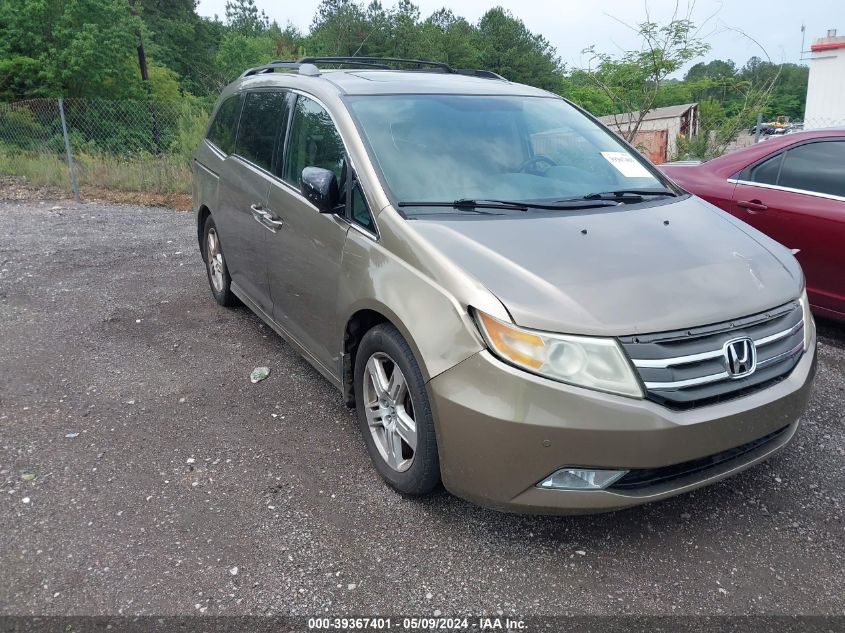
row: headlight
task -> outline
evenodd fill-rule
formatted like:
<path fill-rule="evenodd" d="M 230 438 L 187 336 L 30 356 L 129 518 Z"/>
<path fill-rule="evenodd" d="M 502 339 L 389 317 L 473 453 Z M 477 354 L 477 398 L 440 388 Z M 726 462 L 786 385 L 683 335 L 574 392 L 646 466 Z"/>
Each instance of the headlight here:
<path fill-rule="evenodd" d="M 587 388 L 640 398 L 644 396 L 630 364 L 616 341 L 612 339 L 563 335 L 523 329 L 476 310 L 475 314 L 481 331 L 491 351 L 504 361 L 533 373 L 562 382 Z"/>
<path fill-rule="evenodd" d="M 815 326 L 808 299 L 807 294 L 805 289 L 800 297 L 799 302 L 802 308 L 804 327 L 804 349 L 805 353 L 809 349 L 812 339 Z"/>

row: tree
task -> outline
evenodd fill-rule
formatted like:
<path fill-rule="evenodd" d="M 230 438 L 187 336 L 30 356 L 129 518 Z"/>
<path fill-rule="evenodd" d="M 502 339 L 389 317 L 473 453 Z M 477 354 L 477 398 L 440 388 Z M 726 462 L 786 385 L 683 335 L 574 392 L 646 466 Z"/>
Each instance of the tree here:
<path fill-rule="evenodd" d="M 275 48 L 275 41 L 270 35 L 256 36 L 248 36 L 236 31 L 231 31 L 224 36 L 215 58 L 218 86 L 216 93 L 224 86 L 233 81 L 247 69 L 265 64 L 274 58 Z"/>
<path fill-rule="evenodd" d="M 523 22 L 501 7 L 497 7 L 486 12 L 480 20 L 477 29 L 477 40 L 481 55 L 481 62 L 483 67 L 498 73 L 513 81 L 525 83 L 551 90 L 558 88 L 561 65 L 555 48 L 542 36 L 531 33 Z"/>
<path fill-rule="evenodd" d="M 420 25 L 420 48 L 424 57 L 435 60 L 444 61 L 457 68 L 478 68 L 482 66 L 481 53 L 477 45 L 478 36 L 474 28 L 466 19 L 456 16 L 451 10 L 443 8 L 435 12 Z"/>
<path fill-rule="evenodd" d="M 305 55 L 305 40 L 302 34 L 296 26 L 288 22 L 283 30 L 275 21 L 271 23 L 268 33 L 274 42 L 275 51 L 273 56 L 277 59 L 297 59 Z"/>
<path fill-rule="evenodd" d="M 255 0 L 227 0 L 225 6 L 226 21 L 229 29 L 245 36 L 254 36 L 262 34 L 270 27 L 269 20 L 266 14 L 263 10 L 259 12 L 255 4 Z"/>
<path fill-rule="evenodd" d="M 13 99 L 28 96 L 107 97 L 128 97 L 142 94 L 135 58 L 136 34 L 141 27 L 140 19 L 130 12 L 127 0 L 77 0 L 73 2 L 58 0 L 3 0 L 0 4 L 0 98 Z"/>
<path fill-rule="evenodd" d="M 687 72 L 684 78 L 686 82 L 704 79 L 717 79 L 731 78 L 735 76 L 737 72 L 736 64 L 731 60 L 723 60 L 717 59 L 706 63 L 700 62 L 692 66 Z"/>
<path fill-rule="evenodd" d="M 739 78 L 757 85 L 772 84 L 771 97 L 763 106 L 764 117 L 772 117 L 782 115 L 788 116 L 794 120 L 803 120 L 806 98 L 809 69 L 805 66 L 793 64 L 775 64 L 755 56 L 748 60 L 738 73 Z"/>
<path fill-rule="evenodd" d="M 367 24 L 364 12 L 358 3 L 351 0 L 322 0 L 317 10 L 312 22 L 310 35 L 307 39 L 307 46 L 310 52 L 320 55 L 332 55 L 349 56 L 366 54 L 362 49 L 372 31 L 371 26 Z"/>
<path fill-rule="evenodd" d="M 420 33 L 420 9 L 409 0 L 400 0 L 390 15 L 390 25 L 393 43 L 392 48 L 394 56 L 402 58 L 418 58 L 424 56 L 426 51 L 422 51 Z"/>
<path fill-rule="evenodd" d="M 626 51 L 616 56 L 600 52 L 593 45 L 584 51 L 591 55 L 591 65 L 586 71 L 595 84 L 613 104 L 615 113 L 630 113 L 630 120 L 621 118 L 615 123 L 627 140 L 633 140 L 640 128 L 645 115 L 655 106 L 662 86 L 668 76 L 677 71 L 692 60 L 701 56 L 709 50 L 709 45 L 699 37 L 696 26 L 688 16 L 679 18 L 676 14 L 667 24 L 661 24 L 648 20 L 641 23 L 634 29 L 642 43 L 639 49 Z"/>
<path fill-rule="evenodd" d="M 203 95 L 208 94 L 218 88 L 218 84 L 214 79 L 216 72 L 214 65 L 215 55 L 226 30 L 225 25 L 218 20 L 211 20 L 198 16 L 195 10 L 196 0 L 138 0 L 141 9 L 140 14 L 145 26 L 144 40 L 149 58 L 156 63 L 171 69 L 179 75 L 180 86 L 183 91 Z"/>
<path fill-rule="evenodd" d="M 520 19 L 498 6 L 488 11 L 474 24 L 445 7 L 425 17 L 412 0 L 321 0 L 308 32 L 270 22 L 253 0 L 227 0 L 225 19 L 207 19 L 196 15 L 196 0 L 130 0 L 113 0 L 0 0 L 0 100 L 59 95 L 88 97 L 172 99 L 214 94 L 246 69 L 269 61 L 311 55 L 406 57 L 445 61 L 457 68 L 491 69 L 514 81 L 530 84 L 564 95 L 597 115 L 634 111 L 635 122 L 625 134 L 633 138 L 645 112 L 654 107 L 693 102 L 701 103 L 701 130 L 717 141 L 708 145 L 688 144 L 695 152 L 716 152 L 733 133 L 751 125 L 759 110 L 768 118 L 784 114 L 795 120 L 803 118 L 808 68 L 792 64 L 774 64 L 765 57 L 754 57 L 739 69 L 733 60 L 698 60 L 708 48 L 688 16 L 676 15 L 665 25 L 647 18 L 634 28 L 643 43 L 636 49 L 612 56 L 589 48 L 591 64 L 586 68 L 564 69 L 553 46 L 540 34 L 532 33 Z M 136 48 L 140 32 L 146 49 L 150 79 L 147 86 L 140 85 Z"/>
<path fill-rule="evenodd" d="M 574 68 L 562 77 L 556 92 L 576 103 L 596 116 L 612 114 L 616 111 L 614 101 L 603 90 L 599 89 L 590 73 L 582 69 Z"/>

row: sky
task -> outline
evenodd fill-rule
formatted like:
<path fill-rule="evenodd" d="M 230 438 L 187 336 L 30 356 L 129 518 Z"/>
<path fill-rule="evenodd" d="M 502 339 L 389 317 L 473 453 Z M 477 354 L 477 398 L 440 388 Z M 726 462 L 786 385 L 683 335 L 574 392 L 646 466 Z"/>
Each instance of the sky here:
<path fill-rule="evenodd" d="M 415 0 L 424 18 L 443 6 L 475 23 L 491 6 L 503 6 L 525 22 L 530 31 L 544 35 L 557 50 L 562 61 L 569 67 L 586 67 L 588 60 L 580 51 L 594 43 L 600 52 L 612 53 L 639 47 L 639 41 L 630 26 L 643 21 L 647 9 L 653 21 L 669 21 L 677 5 L 674 0 L 514 0 Z M 733 59 L 740 67 L 754 54 L 766 59 L 765 52 L 776 63 L 801 61 L 802 23 L 806 26 L 805 51 L 813 39 L 825 36 L 828 29 L 836 28 L 845 36 L 845 0 L 696 0 L 691 15 L 712 48 L 704 59 Z M 273 1 L 256 0 L 256 5 L 283 26 L 289 21 L 305 32 L 308 28 L 320 0 Z M 199 0 L 198 14 L 225 17 L 225 0 Z M 390 0 L 381 0 L 386 8 L 394 3 Z M 681 0 L 682 11 L 687 7 L 686 0 Z"/>

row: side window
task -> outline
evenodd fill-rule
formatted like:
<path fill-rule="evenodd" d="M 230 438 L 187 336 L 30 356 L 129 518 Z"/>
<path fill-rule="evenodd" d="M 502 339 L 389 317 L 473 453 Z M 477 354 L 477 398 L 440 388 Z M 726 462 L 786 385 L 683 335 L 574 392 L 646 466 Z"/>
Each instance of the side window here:
<path fill-rule="evenodd" d="M 287 93 L 282 91 L 260 91 L 247 93 L 240 120 L 235 150 L 236 154 L 265 169 L 270 170 L 273 160 L 274 147 L 280 126 L 287 123 Z"/>
<path fill-rule="evenodd" d="M 345 150 L 341 139 L 328 113 L 316 102 L 306 97 L 299 96 L 294 107 L 293 118 L 289 141 L 287 158 L 283 178 L 288 183 L 299 188 L 302 170 L 308 166 L 319 167 L 333 171 L 337 178 L 341 191 L 343 191 L 345 166 Z"/>
<path fill-rule="evenodd" d="M 206 138 L 226 154 L 231 154 L 234 148 L 235 137 L 240 110 L 241 100 L 240 95 L 231 96 L 221 104 L 211 125 Z"/>
<path fill-rule="evenodd" d="M 778 184 L 785 187 L 840 196 L 845 196 L 845 141 L 826 141 L 805 144 L 788 150 L 785 157 Z"/>
<path fill-rule="evenodd" d="M 783 155 L 780 153 L 749 169 L 747 177 L 749 181 L 758 183 L 776 185 Z"/>
<path fill-rule="evenodd" d="M 356 223 L 374 233 L 376 232 L 375 224 L 371 215 L 369 209 L 358 182 L 357 181 L 352 185 L 351 200 L 351 219 Z"/>

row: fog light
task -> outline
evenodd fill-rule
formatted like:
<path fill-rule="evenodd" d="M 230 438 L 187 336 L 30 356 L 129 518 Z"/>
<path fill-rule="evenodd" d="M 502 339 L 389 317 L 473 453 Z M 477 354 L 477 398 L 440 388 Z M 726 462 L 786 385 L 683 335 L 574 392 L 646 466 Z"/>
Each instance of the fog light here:
<path fill-rule="evenodd" d="M 571 468 L 565 468 L 557 471 L 539 483 L 536 487 L 552 489 L 577 490 L 598 490 L 606 488 L 626 474 L 628 470 L 598 470 Z"/>

